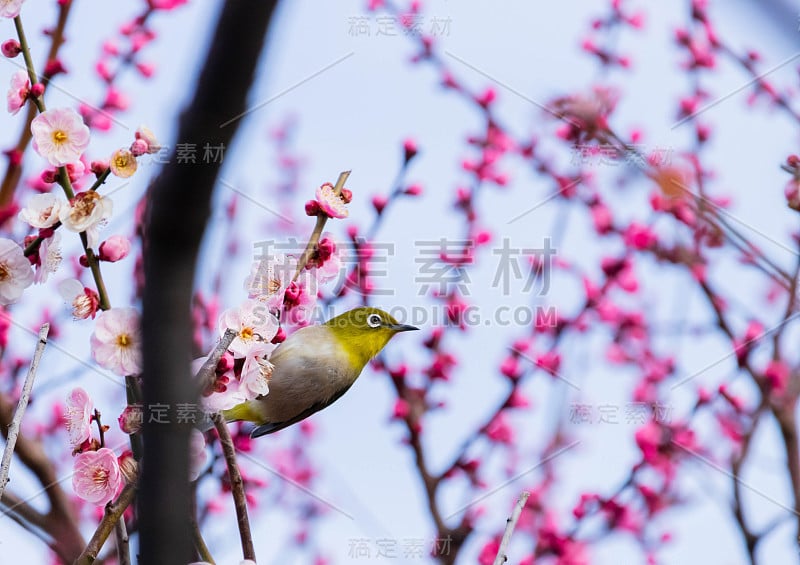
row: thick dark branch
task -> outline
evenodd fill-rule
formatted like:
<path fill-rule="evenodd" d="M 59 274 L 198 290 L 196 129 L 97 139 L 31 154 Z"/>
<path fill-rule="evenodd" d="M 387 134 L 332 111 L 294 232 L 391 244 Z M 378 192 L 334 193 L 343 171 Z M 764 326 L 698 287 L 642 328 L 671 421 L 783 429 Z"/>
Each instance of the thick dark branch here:
<path fill-rule="evenodd" d="M 188 478 L 188 450 L 190 426 L 179 422 L 175 416 L 178 405 L 196 402 L 197 396 L 188 371 L 193 344 L 190 311 L 192 289 L 199 246 L 210 214 L 211 195 L 221 166 L 219 162 L 189 164 L 177 162 L 173 155 L 151 188 L 144 256 L 145 266 L 145 285 L 143 301 L 144 402 L 145 415 L 139 520 L 142 563 L 187 563 L 193 560 L 192 532 L 187 526 L 191 496 Z M 221 11 L 190 106 L 181 116 L 177 142 L 228 148 L 240 121 L 230 119 L 244 114 L 247 93 L 252 82 L 276 1 L 254 3 L 236 0 L 221 4 Z M 148 406 L 167 405 L 170 411 L 169 423 L 150 422 Z"/>

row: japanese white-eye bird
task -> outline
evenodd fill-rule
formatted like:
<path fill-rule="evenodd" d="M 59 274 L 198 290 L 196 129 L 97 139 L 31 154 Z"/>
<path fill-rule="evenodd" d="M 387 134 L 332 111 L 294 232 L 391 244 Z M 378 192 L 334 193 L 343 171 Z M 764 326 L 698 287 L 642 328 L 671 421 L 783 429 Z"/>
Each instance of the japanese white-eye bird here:
<path fill-rule="evenodd" d="M 248 421 L 257 424 L 250 437 L 257 437 L 275 432 L 302 420 L 334 403 L 352 386 L 368 362 L 380 352 L 393 336 L 400 332 L 419 329 L 414 326 L 402 324 L 386 312 L 376 308 L 360 307 L 337 316 L 320 325 L 304 327 L 294 332 L 274 351 L 269 360 L 274 366 L 269 381 L 269 393 L 256 399 L 247 401 L 222 412 L 227 421 Z"/>

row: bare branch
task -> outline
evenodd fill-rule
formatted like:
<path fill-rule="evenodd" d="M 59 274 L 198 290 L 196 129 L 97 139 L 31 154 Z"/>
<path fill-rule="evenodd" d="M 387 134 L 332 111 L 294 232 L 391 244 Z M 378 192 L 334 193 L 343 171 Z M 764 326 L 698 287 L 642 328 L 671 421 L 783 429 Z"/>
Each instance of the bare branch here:
<path fill-rule="evenodd" d="M 131 565 L 128 533 L 126 528 L 124 516 L 121 516 L 117 522 L 114 529 L 117 549 L 118 565 Z"/>
<path fill-rule="evenodd" d="M 519 519 L 523 509 L 529 497 L 530 493 L 526 491 L 521 493 L 515 506 L 511 516 L 507 520 L 507 524 L 493 565 L 502 565 L 508 560 L 506 553 L 513 531 Z"/>
<path fill-rule="evenodd" d="M 9 473 L 11 461 L 19 432 L 21 421 L 28 404 L 38 366 L 45 348 L 50 327 L 48 323 L 44 323 L 40 329 L 37 345 L 34 354 L 28 373 L 25 380 L 15 413 L 11 423 L 8 427 L 6 445 L 0 466 L 0 499 L 1 499 L 7 483 L 9 479 Z"/>
<path fill-rule="evenodd" d="M 225 332 L 218 342 L 215 348 L 208 357 L 198 372 L 195 378 L 201 393 L 209 384 L 213 382 L 216 368 L 225 351 L 229 348 L 233 340 L 237 335 L 235 331 L 229 328 Z"/>
<path fill-rule="evenodd" d="M 244 559 L 256 560 L 247 510 L 246 499 L 243 480 L 236 461 L 235 448 L 224 417 L 220 414 L 214 414 L 213 419 L 220 441 L 227 466 L 236 513 Z"/>

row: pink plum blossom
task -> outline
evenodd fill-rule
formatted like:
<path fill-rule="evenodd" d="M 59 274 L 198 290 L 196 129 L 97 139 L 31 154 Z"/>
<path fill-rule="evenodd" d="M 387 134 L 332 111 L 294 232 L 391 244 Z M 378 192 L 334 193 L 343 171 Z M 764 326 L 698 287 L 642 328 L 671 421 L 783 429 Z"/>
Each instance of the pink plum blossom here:
<path fill-rule="evenodd" d="M 18 16 L 21 9 L 21 7 L 25 0 L 0 0 L 0 17 L 7 18 L 14 18 Z"/>
<path fill-rule="evenodd" d="M 158 153 L 161 149 L 161 146 L 155 135 L 148 127 L 141 125 L 135 133 L 135 139 L 138 141 L 143 141 L 146 145 L 146 152 L 150 154 Z"/>
<path fill-rule="evenodd" d="M 72 482 L 75 493 L 82 499 L 99 506 L 103 506 L 112 500 L 116 495 L 122 483 L 122 478 L 117 457 L 111 449 L 103 447 L 95 451 L 86 451 L 79 454 L 75 457 Z"/>
<path fill-rule="evenodd" d="M 93 404 L 91 399 L 84 389 L 77 387 L 70 392 L 67 398 L 65 420 L 70 444 L 73 449 L 79 448 L 84 442 L 90 438 L 92 417 L 94 409 Z"/>
<path fill-rule="evenodd" d="M 344 218 L 348 216 L 349 212 L 346 207 L 345 202 L 341 195 L 335 194 L 334 186 L 330 183 L 325 183 L 316 190 L 316 199 L 322 211 L 332 218 Z"/>
<path fill-rule="evenodd" d="M 16 115 L 25 104 L 29 94 L 31 85 L 27 73 L 23 70 L 19 70 L 12 75 L 9 88 L 7 94 L 7 109 L 10 114 Z"/>
<path fill-rule="evenodd" d="M 70 108 L 59 108 L 42 112 L 31 122 L 31 130 L 33 137 L 32 143 L 34 150 L 52 165 L 57 167 L 78 161 L 89 144 L 90 134 L 89 129 L 84 123 L 80 115 Z"/>
<path fill-rule="evenodd" d="M 91 337 L 92 355 L 96 362 L 103 367 L 123 376 L 136 374 L 140 373 L 142 368 L 141 353 L 141 340 L 138 312 L 132 308 L 113 308 L 103 312 L 98 316 L 94 332 Z"/>
<path fill-rule="evenodd" d="M 10 239 L 0 238 L 0 305 L 6 305 L 16 302 L 20 297 L 25 289 L 34 282 L 34 274 L 29 261 L 25 256 L 22 248 Z"/>
<path fill-rule="evenodd" d="M 143 411 L 141 406 L 135 405 L 126 405 L 122 412 L 118 418 L 118 422 L 120 429 L 123 433 L 130 434 L 137 433 L 140 431 L 143 421 Z"/>

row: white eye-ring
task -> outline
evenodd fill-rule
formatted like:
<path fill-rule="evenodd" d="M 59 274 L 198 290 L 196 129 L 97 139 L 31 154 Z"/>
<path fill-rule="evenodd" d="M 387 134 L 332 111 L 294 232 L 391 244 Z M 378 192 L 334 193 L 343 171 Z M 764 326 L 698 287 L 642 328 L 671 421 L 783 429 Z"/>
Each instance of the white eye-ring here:
<path fill-rule="evenodd" d="M 370 327 L 375 328 L 379 327 L 382 323 L 382 321 L 379 315 L 375 314 L 370 314 L 367 319 L 367 322 Z"/>

